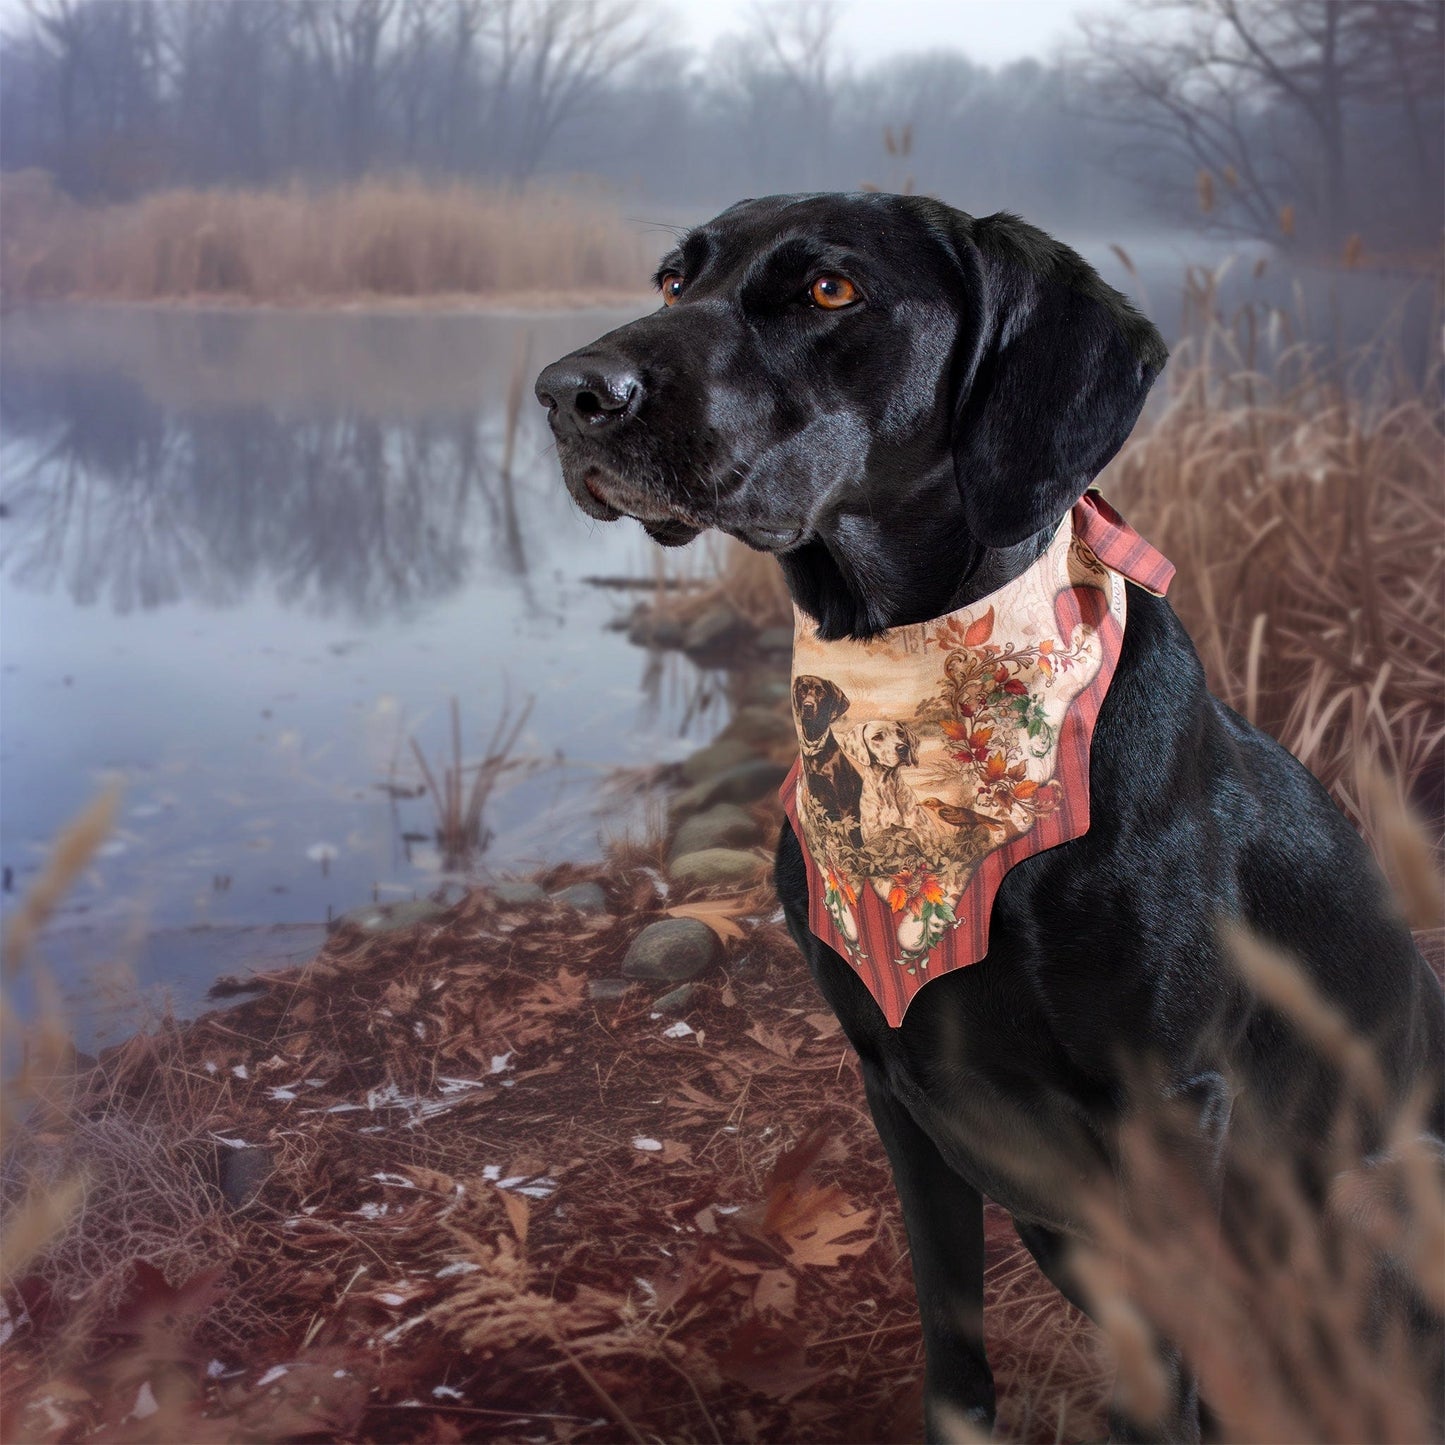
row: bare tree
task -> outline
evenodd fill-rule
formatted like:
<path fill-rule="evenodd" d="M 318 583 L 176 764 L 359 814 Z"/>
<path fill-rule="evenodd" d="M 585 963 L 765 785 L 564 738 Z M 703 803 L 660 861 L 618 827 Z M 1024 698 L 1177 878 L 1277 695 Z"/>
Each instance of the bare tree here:
<path fill-rule="evenodd" d="M 534 174 L 560 127 L 596 100 L 605 85 L 623 69 L 645 58 L 650 46 L 640 27 L 642 12 L 635 0 L 499 0 L 494 41 L 493 117 L 505 123 L 510 136 L 510 173 L 513 184 L 523 184 Z"/>
<path fill-rule="evenodd" d="M 837 63 L 835 32 L 842 8 L 839 0 L 794 0 L 782 5 L 755 0 L 752 12 L 753 27 L 773 65 L 780 71 L 796 95 L 802 117 L 801 135 L 796 139 L 820 161 L 825 161 L 831 146 Z"/>
<path fill-rule="evenodd" d="M 394 52 L 383 43 L 396 7 L 396 0 L 305 0 L 304 12 L 310 43 L 322 81 L 333 101 L 343 172 L 350 179 L 364 174 L 374 157 L 377 119 L 394 62 Z"/>
<path fill-rule="evenodd" d="M 1420 99 L 1440 96 L 1443 5 L 1437 0 L 1375 0 L 1346 4 L 1336 0 L 1135 0 L 1123 14 L 1085 19 L 1081 74 L 1094 101 L 1132 126 L 1138 146 L 1169 150 L 1198 174 L 1175 178 L 1178 192 L 1197 183 L 1200 202 L 1225 228 L 1273 236 L 1307 218 L 1316 238 L 1332 245 L 1343 239 L 1351 206 L 1351 126 L 1370 106 L 1405 104 L 1417 142 L 1417 164 L 1426 169 L 1430 162 Z"/>

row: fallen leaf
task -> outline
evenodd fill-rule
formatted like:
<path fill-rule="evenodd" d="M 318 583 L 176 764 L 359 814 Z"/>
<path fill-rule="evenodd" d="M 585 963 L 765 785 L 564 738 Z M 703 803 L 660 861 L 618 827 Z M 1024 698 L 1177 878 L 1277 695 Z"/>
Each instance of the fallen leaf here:
<path fill-rule="evenodd" d="M 509 1220 L 520 1245 L 525 1246 L 529 1227 L 530 1207 L 528 1198 L 510 1190 L 501 1190 L 501 1195 Z"/>
<path fill-rule="evenodd" d="M 771 1311 L 779 1315 L 792 1316 L 796 1310 L 797 1279 L 786 1269 L 770 1269 L 758 1276 L 754 1292 L 754 1307 L 758 1312 Z"/>
<path fill-rule="evenodd" d="M 740 898 L 722 898 L 679 904 L 664 910 L 667 915 L 679 918 L 688 918 L 701 922 L 714 931 L 723 942 L 743 939 L 746 935 L 736 920 L 749 912 L 748 900 Z"/>
<path fill-rule="evenodd" d="M 717 1359 L 718 1368 L 728 1378 L 783 1402 L 811 1387 L 826 1375 L 824 1370 L 807 1366 L 803 1348 L 789 1332 L 754 1317 L 744 1322 L 731 1339 L 727 1349 Z"/>
<path fill-rule="evenodd" d="M 801 1041 L 791 1041 L 780 1032 L 770 1029 L 759 1021 L 748 1030 L 746 1036 L 752 1039 L 773 1054 L 788 1060 L 793 1058 Z"/>

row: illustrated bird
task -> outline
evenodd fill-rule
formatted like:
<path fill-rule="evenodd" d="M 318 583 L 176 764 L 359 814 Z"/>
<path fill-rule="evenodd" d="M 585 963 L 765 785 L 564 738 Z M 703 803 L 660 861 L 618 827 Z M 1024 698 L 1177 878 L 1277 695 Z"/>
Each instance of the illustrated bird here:
<path fill-rule="evenodd" d="M 1010 829 L 1006 821 L 985 815 L 966 807 L 946 803 L 935 797 L 920 799 L 920 805 L 934 811 L 943 822 L 958 828 L 969 827 L 981 827 L 1006 832 Z"/>

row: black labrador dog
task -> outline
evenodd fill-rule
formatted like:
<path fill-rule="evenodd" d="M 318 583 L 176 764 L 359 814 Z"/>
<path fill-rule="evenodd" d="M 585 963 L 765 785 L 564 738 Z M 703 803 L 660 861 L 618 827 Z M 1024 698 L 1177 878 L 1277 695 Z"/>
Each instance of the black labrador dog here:
<path fill-rule="evenodd" d="M 1029 857 L 1009 870 L 994 901 L 988 957 L 927 984 L 894 1030 L 851 967 L 807 930 L 807 882 L 799 843 L 785 825 L 775 875 L 792 933 L 860 1058 L 868 1101 L 893 1168 L 905 1218 L 926 1347 L 925 1416 L 931 1438 L 945 1434 L 952 1412 L 989 1422 L 995 1393 L 982 1342 L 983 1197 L 1001 1202 L 1048 1276 L 1077 1300 L 1066 1243 L 1081 1227 L 1076 1187 L 1090 1168 L 1114 1169 L 1134 1059 L 1147 1050 L 1158 1091 L 1188 1111 L 1207 1158 L 1223 1159 L 1233 1100 L 1241 1089 L 1300 1156 L 1331 1128 L 1335 1076 L 1299 1033 L 1242 985 L 1217 927 L 1230 918 L 1298 957 L 1316 987 L 1380 1052 L 1394 1099 L 1424 1090 L 1432 1128 L 1445 1133 L 1445 1005 L 1360 838 L 1301 764 L 1209 694 L 1195 649 L 1167 602 L 1130 584 L 1124 649 L 1096 727 L 1091 759 L 1091 827 L 1084 837 Z M 1127 438 L 1167 354 L 1157 330 L 1070 249 L 1007 213 L 977 219 L 926 198 L 859 193 L 746 200 L 686 235 L 655 275 L 665 305 L 547 367 L 538 380 L 570 493 L 592 518 L 633 517 L 667 546 L 713 526 L 777 556 L 793 597 L 827 638 L 859 637 L 951 612 L 1011 581 L 1036 559 L 1060 520 Z M 1173 1406 L 1158 1422 L 1116 1422 L 1116 1434 L 1197 1439 L 1201 1414 L 1180 1371 Z"/>

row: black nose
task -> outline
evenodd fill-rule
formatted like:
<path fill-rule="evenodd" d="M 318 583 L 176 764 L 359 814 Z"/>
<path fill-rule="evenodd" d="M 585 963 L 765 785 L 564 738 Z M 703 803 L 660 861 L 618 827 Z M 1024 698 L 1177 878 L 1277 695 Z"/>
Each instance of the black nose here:
<path fill-rule="evenodd" d="M 637 368 L 624 361 L 597 357 L 573 356 L 547 366 L 539 376 L 535 388 L 537 400 L 554 412 L 554 421 L 566 423 L 583 432 L 618 423 L 636 413 L 644 397 L 644 387 Z"/>

